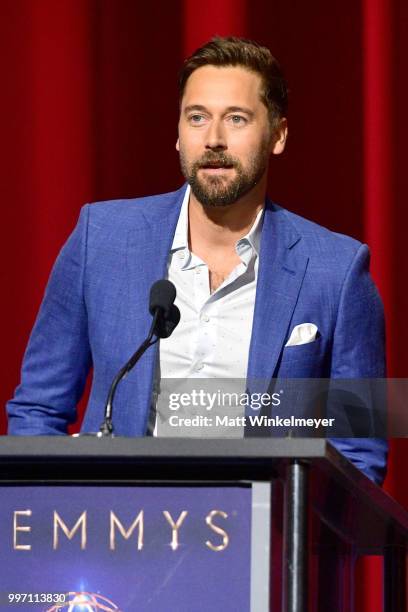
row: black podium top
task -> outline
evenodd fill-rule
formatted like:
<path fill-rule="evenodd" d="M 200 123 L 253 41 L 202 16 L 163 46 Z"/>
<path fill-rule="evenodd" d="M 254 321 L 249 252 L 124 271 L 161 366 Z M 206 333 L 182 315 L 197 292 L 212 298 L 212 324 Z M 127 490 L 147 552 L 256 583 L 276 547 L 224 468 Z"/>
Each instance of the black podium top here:
<path fill-rule="evenodd" d="M 311 460 L 325 464 L 353 479 L 359 480 L 361 473 L 342 455 L 323 439 L 226 439 L 156 438 L 149 437 L 141 438 L 118 437 L 111 438 L 51 436 L 32 437 L 2 436 L 0 440 L 0 479 L 30 480 L 34 479 L 51 480 L 130 479 L 135 480 L 214 480 L 218 481 L 239 480 L 269 480 L 277 475 L 281 463 L 289 458 Z"/>

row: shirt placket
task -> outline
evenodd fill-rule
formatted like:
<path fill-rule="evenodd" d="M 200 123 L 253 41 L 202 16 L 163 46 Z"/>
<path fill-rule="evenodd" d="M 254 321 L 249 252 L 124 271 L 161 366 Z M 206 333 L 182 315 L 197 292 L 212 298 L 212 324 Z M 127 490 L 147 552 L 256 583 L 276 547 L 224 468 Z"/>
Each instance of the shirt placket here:
<path fill-rule="evenodd" d="M 203 378 L 208 377 L 209 373 L 208 366 L 211 362 L 215 339 L 214 338 L 215 330 L 212 324 L 211 315 L 209 273 L 207 265 L 197 258 L 196 264 L 192 270 L 194 293 L 194 305 L 197 318 L 192 367 L 192 377 Z"/>

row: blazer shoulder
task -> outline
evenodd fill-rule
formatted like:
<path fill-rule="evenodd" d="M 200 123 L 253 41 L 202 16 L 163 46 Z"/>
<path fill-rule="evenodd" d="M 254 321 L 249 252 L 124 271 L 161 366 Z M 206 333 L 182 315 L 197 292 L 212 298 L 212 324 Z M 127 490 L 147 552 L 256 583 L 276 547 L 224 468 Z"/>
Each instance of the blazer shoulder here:
<path fill-rule="evenodd" d="M 327 261 L 342 262 L 346 263 L 351 261 L 356 255 L 362 246 L 362 242 L 350 236 L 333 231 L 312 221 L 281 207 L 277 207 L 286 220 L 301 238 L 302 248 L 307 251 L 309 255 L 312 259 L 323 258 Z"/>
<path fill-rule="evenodd" d="M 171 219 L 172 214 L 177 212 L 178 207 L 183 199 L 185 186 L 176 191 L 157 195 L 135 198 L 100 201 L 87 204 L 82 208 L 76 231 L 80 233 L 89 246 L 114 245 L 123 245 L 131 234 L 139 231 L 148 233 L 150 229 L 159 223 L 165 223 Z"/>
<path fill-rule="evenodd" d="M 133 198 L 125 198 L 93 202 L 87 205 L 89 208 L 90 221 L 97 221 L 111 223 L 126 222 L 137 218 L 142 214 L 154 212 L 160 213 L 160 211 L 169 207 L 176 203 L 183 194 L 183 187 L 181 189 L 171 192 L 156 195 Z"/>

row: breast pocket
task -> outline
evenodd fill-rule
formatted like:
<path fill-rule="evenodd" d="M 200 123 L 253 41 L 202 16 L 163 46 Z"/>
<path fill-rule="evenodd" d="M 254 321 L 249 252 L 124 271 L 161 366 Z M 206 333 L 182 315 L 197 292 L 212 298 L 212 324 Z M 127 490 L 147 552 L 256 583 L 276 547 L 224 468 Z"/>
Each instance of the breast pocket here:
<path fill-rule="evenodd" d="M 328 358 L 324 342 L 322 336 L 318 336 L 313 342 L 299 345 L 284 347 L 282 354 L 277 375 L 284 378 L 292 378 L 325 377 L 327 374 L 327 364 Z"/>

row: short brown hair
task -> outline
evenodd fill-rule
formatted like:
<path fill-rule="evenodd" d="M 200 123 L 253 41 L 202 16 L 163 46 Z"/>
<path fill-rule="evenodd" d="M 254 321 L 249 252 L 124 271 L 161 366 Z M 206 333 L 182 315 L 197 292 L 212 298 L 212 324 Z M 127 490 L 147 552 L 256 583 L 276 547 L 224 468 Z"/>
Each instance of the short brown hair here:
<path fill-rule="evenodd" d="M 262 101 L 267 108 L 271 124 L 275 123 L 276 119 L 286 116 L 288 105 L 288 91 L 286 81 L 279 64 L 268 49 L 254 41 L 237 37 L 215 37 L 210 41 L 196 50 L 190 57 L 186 59 L 180 74 L 179 87 L 181 101 L 183 96 L 188 78 L 198 68 L 206 65 L 223 66 L 241 66 L 260 75 L 263 85 L 263 90 L 261 96 Z"/>

